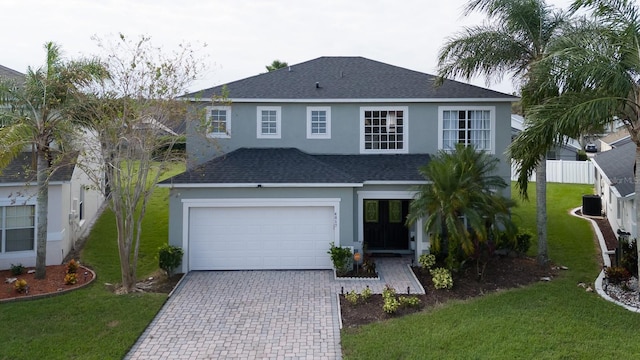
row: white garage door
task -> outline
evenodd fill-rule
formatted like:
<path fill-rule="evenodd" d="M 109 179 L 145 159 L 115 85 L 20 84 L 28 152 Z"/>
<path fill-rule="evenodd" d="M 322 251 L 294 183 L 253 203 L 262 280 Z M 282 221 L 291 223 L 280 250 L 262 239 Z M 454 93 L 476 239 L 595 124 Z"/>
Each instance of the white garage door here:
<path fill-rule="evenodd" d="M 189 214 L 189 270 L 228 270 L 289 269 L 331 269 L 332 265 L 327 251 L 335 237 L 334 222 L 334 208 L 327 206 L 304 207 L 296 206 L 283 206 L 251 207 L 191 207 Z"/>

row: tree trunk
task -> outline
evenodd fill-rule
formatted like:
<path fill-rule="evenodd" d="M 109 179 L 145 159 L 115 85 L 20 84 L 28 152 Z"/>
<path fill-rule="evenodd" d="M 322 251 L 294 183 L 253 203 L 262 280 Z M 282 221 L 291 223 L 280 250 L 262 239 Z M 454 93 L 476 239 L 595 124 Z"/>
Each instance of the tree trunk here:
<path fill-rule="evenodd" d="M 49 162 L 46 153 L 42 150 L 37 150 L 37 164 L 36 168 L 37 176 L 37 240 L 36 263 L 36 268 L 35 279 L 44 279 L 46 276 L 46 253 L 47 237 L 48 215 L 48 176 Z"/>
<path fill-rule="evenodd" d="M 122 288 L 123 292 L 128 293 L 132 292 L 134 288 L 136 280 L 135 275 L 131 268 L 131 243 L 133 236 L 133 226 L 131 217 L 134 215 L 124 213 L 123 207 L 121 203 L 114 203 L 113 210 L 116 216 L 116 221 L 118 233 L 118 246 L 120 262 L 122 283 Z M 117 202 L 122 200 L 114 198 L 111 200 Z"/>
<path fill-rule="evenodd" d="M 636 215 L 636 232 L 634 241 L 638 242 L 638 225 L 640 225 L 640 211 L 637 210 L 640 209 L 640 171 L 637 170 L 640 169 L 640 144 L 638 144 L 636 139 L 636 152 L 635 156 L 634 177 L 634 183 L 635 195 L 634 204 Z M 640 246 L 637 246 L 638 262 L 637 266 L 638 268 L 638 284 L 640 287 Z M 640 298 L 640 292 L 639 294 L 639 300 Z M 640 245 L 639 243 L 635 245 Z"/>
<path fill-rule="evenodd" d="M 547 231 L 546 186 L 546 157 L 543 157 L 536 168 L 536 215 L 537 233 L 538 241 L 537 262 L 540 267 L 547 267 L 549 260 L 548 254 Z"/>

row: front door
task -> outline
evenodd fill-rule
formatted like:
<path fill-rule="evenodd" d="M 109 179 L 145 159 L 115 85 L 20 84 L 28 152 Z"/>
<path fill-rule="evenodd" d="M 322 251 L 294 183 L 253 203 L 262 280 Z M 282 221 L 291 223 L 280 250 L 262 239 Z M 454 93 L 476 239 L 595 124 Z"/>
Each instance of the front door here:
<path fill-rule="evenodd" d="M 368 199 L 363 202 L 364 242 L 367 250 L 377 251 L 408 250 L 409 248 L 408 229 L 405 224 L 409 206 L 409 200 Z"/>

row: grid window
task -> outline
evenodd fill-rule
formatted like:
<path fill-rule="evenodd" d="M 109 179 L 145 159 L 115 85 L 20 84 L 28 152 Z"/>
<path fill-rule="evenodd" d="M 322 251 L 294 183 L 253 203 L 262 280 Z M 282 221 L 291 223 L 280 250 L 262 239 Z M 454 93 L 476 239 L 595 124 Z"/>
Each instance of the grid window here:
<path fill-rule="evenodd" d="M 207 107 L 208 137 L 230 137 L 230 115 L 231 111 L 230 107 L 224 106 L 218 106 L 214 107 Z"/>
<path fill-rule="evenodd" d="M 307 107 L 307 138 L 312 139 L 327 139 L 331 138 L 331 111 L 330 107 Z"/>
<path fill-rule="evenodd" d="M 405 138 L 405 110 L 370 110 L 364 109 L 364 151 L 392 151 L 400 152 L 406 149 Z"/>
<path fill-rule="evenodd" d="M 478 150 L 489 151 L 492 149 L 491 134 L 491 110 L 445 110 L 442 114 L 442 145 L 444 150 L 453 150 L 458 143 L 473 147 Z"/>
<path fill-rule="evenodd" d="M 35 249 L 35 206 L 31 205 L 13 206 L 0 207 L 0 229 L 1 235 L 0 248 L 0 252 L 4 253 L 22 251 L 31 251 Z"/>
<path fill-rule="evenodd" d="M 257 114 L 257 138 L 280 138 L 281 134 L 281 122 L 280 107 L 258 107 Z"/>

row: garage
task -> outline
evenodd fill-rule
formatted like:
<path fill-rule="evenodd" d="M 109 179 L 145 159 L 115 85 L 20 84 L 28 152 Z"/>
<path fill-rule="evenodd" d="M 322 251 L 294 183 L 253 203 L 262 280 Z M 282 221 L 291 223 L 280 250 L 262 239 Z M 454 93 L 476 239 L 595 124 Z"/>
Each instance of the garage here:
<path fill-rule="evenodd" d="M 283 200 L 279 202 L 262 202 L 240 201 L 212 206 L 203 205 L 186 207 L 186 214 L 188 218 L 188 252 L 189 270 L 253 270 L 276 269 L 331 269 L 332 265 L 327 251 L 331 242 L 335 242 L 338 225 L 337 207 L 326 203 L 313 205 L 307 202 Z"/>

